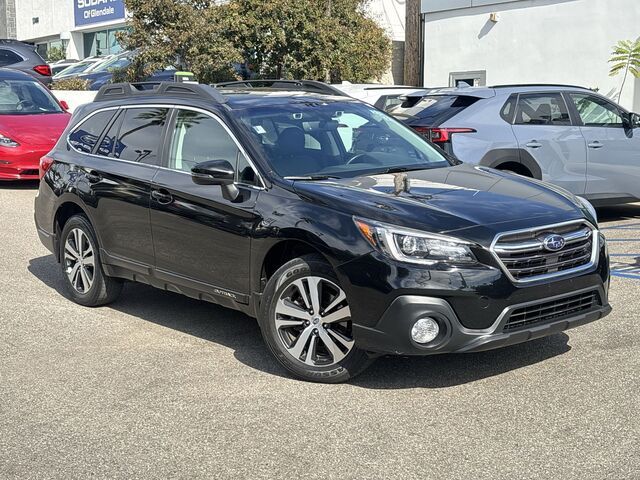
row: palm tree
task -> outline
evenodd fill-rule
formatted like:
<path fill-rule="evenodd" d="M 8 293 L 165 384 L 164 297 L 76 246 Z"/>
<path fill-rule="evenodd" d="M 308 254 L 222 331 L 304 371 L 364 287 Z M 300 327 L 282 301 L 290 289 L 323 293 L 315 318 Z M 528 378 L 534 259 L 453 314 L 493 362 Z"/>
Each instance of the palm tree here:
<path fill-rule="evenodd" d="M 624 75 L 618 98 L 618 104 L 620 100 L 629 71 L 635 77 L 640 79 L 640 38 L 634 41 L 628 40 L 620 41 L 613 47 L 613 51 L 608 63 L 613 63 L 609 75 L 613 77 L 619 74 L 623 71 Z"/>

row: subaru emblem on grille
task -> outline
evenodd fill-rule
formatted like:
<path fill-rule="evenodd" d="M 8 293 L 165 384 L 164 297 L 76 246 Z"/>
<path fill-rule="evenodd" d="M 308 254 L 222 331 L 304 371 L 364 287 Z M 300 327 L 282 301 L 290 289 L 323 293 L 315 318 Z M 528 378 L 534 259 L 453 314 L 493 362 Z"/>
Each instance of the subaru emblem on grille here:
<path fill-rule="evenodd" d="M 544 248 L 549 251 L 554 252 L 561 250 L 565 245 L 565 240 L 562 236 L 555 234 L 551 234 L 544 238 L 543 243 Z"/>

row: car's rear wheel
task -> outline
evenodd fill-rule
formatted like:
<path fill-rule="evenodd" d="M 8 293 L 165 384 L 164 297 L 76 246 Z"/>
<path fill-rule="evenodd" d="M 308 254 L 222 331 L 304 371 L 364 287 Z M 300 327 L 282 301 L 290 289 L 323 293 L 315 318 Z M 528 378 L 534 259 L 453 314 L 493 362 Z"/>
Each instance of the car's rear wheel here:
<path fill-rule="evenodd" d="M 75 302 L 85 306 L 93 307 L 103 305 L 114 301 L 119 295 L 122 289 L 122 281 L 105 275 L 100 262 L 100 257 L 97 239 L 90 222 L 83 215 L 77 215 L 70 218 L 65 224 L 62 231 L 60 243 L 60 262 L 67 289 L 71 297 Z"/>
<path fill-rule="evenodd" d="M 372 361 L 368 354 L 356 347 L 353 336 L 351 316 L 348 300 L 331 267 L 321 257 L 310 255 L 292 260 L 283 266 L 272 276 L 267 285 L 261 306 L 260 325 L 266 342 L 280 363 L 290 372 L 301 379 L 318 382 L 335 383 L 345 381 L 363 371 Z"/>

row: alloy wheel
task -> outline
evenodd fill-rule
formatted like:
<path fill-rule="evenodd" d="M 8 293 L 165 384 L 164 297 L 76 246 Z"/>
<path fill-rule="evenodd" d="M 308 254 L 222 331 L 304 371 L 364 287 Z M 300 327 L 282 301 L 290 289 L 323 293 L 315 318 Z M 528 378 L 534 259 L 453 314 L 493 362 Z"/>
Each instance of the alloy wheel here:
<path fill-rule="evenodd" d="M 64 248 L 64 258 L 65 272 L 73 288 L 79 293 L 85 294 L 90 290 L 94 280 L 95 272 L 95 258 L 93 248 L 86 233 L 81 228 L 72 228 L 67 236 Z"/>
<path fill-rule="evenodd" d="M 337 364 L 349 354 L 354 346 L 350 311 L 344 291 L 332 281 L 318 276 L 306 276 L 293 281 L 282 293 L 278 299 L 275 309 L 275 326 L 280 340 L 289 354 L 297 360 L 307 365 L 319 367 L 331 366 Z"/>

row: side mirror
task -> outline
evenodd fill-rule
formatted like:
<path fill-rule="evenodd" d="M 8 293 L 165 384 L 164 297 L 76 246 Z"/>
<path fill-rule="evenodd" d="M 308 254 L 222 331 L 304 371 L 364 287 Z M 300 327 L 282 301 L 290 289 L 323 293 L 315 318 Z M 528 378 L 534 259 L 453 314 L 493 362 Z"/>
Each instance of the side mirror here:
<path fill-rule="evenodd" d="M 64 100 L 60 100 L 59 102 L 61 107 L 66 111 L 69 111 L 69 107 L 68 103 Z"/>
<path fill-rule="evenodd" d="M 630 116 L 630 122 L 631 128 L 639 128 L 640 126 L 640 114 L 635 113 L 631 113 Z"/>
<path fill-rule="evenodd" d="M 199 185 L 220 185 L 225 199 L 232 201 L 236 200 L 240 193 L 234 183 L 235 179 L 235 171 L 232 165 L 227 160 L 214 160 L 197 164 L 191 170 L 192 181 Z"/>

